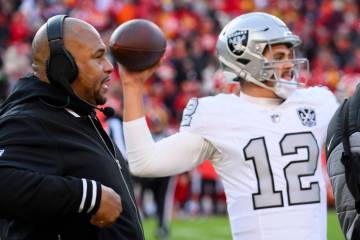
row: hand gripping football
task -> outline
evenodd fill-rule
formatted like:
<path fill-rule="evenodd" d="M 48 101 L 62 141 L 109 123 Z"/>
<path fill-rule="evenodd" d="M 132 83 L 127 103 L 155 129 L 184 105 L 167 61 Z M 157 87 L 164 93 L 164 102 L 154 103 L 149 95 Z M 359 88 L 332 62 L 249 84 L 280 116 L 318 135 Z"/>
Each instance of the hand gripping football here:
<path fill-rule="evenodd" d="M 143 19 L 134 19 L 126 22 L 117 27 L 110 37 L 109 45 L 111 53 L 116 60 L 118 62 L 130 71 L 142 71 L 156 64 L 160 60 L 164 53 L 166 48 L 166 40 L 163 32 L 159 27 L 150 21 Z"/>

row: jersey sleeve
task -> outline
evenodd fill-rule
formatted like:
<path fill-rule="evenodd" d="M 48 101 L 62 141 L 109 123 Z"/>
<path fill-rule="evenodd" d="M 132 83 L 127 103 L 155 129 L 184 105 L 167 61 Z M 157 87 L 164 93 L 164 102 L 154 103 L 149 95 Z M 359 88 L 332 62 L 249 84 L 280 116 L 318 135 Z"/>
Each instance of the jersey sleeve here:
<path fill-rule="evenodd" d="M 128 122 L 124 122 L 124 127 L 125 139 L 130 170 L 135 176 L 150 177 L 157 177 L 168 176 L 183 172 L 192 169 L 204 160 L 210 158 L 214 153 L 215 149 L 211 144 L 199 135 L 189 132 L 178 133 L 165 138 L 157 142 L 153 140 L 150 132 L 146 124 L 145 118 L 141 118 L 136 120 Z"/>

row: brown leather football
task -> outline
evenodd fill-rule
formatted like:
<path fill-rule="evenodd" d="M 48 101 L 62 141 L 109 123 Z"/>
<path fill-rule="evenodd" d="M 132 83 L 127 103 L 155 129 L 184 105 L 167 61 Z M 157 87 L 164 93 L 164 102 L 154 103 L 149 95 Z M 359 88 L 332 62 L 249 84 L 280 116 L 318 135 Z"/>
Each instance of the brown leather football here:
<path fill-rule="evenodd" d="M 156 64 L 160 60 L 164 53 L 166 48 L 166 40 L 163 32 L 157 25 L 150 21 L 143 19 L 135 19 L 126 22 L 117 27 L 110 37 L 109 47 L 114 59 L 130 71 L 140 71 L 148 68 Z"/>

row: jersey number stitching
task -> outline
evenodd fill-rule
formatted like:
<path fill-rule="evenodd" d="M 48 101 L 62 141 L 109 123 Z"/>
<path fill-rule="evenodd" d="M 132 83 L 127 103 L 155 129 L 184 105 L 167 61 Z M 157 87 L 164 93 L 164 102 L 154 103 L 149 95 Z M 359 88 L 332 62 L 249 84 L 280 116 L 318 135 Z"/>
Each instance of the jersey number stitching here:
<path fill-rule="evenodd" d="M 306 149 L 308 158 L 289 162 L 283 169 L 284 174 L 286 181 L 288 201 L 288 205 L 295 205 L 316 203 L 320 203 L 320 188 L 318 182 L 311 182 L 308 188 L 303 187 L 301 177 L 312 176 L 315 174 L 317 167 L 319 152 L 317 141 L 313 134 L 310 132 L 303 132 L 297 133 L 286 134 L 279 143 L 282 156 L 293 155 L 297 155 L 299 149 Z M 274 178 L 265 139 L 263 136 L 259 138 L 255 138 L 250 140 L 243 150 L 246 161 L 253 161 L 255 173 L 257 180 L 258 192 L 252 194 L 253 204 L 254 210 L 259 209 L 276 207 L 280 207 L 284 206 L 283 199 L 283 194 L 281 190 L 275 190 Z"/>
<path fill-rule="evenodd" d="M 198 104 L 198 100 L 197 98 L 193 98 L 191 99 L 190 99 L 186 107 L 183 112 L 183 117 L 180 126 L 182 127 L 186 126 L 190 126 L 192 118 L 192 116 L 196 111 Z"/>

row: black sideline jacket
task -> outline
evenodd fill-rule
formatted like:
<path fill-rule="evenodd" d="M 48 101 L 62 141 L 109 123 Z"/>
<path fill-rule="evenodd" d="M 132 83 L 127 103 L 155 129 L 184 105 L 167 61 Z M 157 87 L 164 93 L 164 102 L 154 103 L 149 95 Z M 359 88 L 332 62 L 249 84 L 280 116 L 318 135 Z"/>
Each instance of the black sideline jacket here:
<path fill-rule="evenodd" d="M 70 239 L 77 240 L 140 240 L 144 239 L 142 226 L 136 206 L 131 182 L 127 164 L 118 149 L 111 141 L 101 126 L 92 108 L 75 97 L 70 97 L 48 84 L 40 81 L 32 74 L 19 80 L 13 92 L 0 108 L 0 239 L 15 240 L 66 240 Z M 108 228 L 99 228 L 89 223 L 91 216 L 98 210 L 101 197 L 101 189 L 100 184 L 110 187 L 121 196 L 123 212 L 115 224 Z"/>

